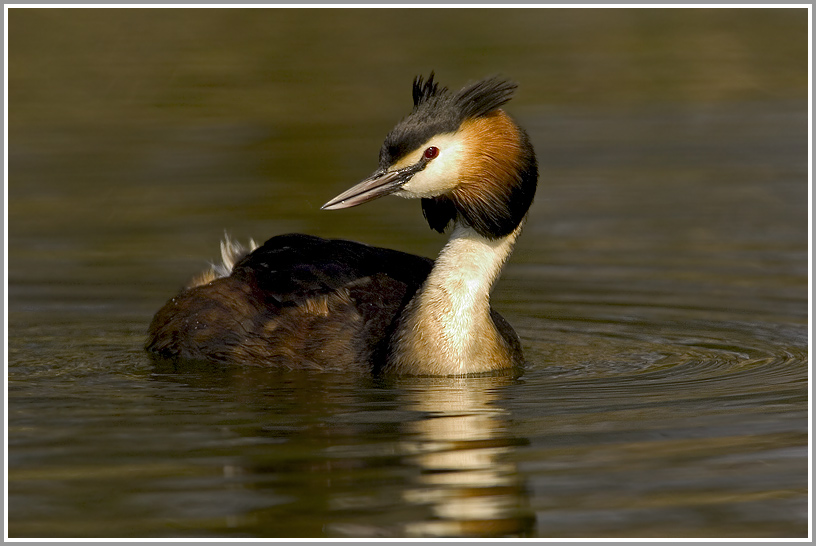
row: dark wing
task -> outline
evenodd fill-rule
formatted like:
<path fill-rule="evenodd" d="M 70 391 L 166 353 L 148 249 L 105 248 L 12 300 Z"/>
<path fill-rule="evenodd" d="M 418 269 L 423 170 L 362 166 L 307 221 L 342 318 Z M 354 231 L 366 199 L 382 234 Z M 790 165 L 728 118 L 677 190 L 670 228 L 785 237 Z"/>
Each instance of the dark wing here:
<path fill-rule="evenodd" d="M 306 235 L 295 234 L 274 237 L 236 264 L 231 275 L 185 291 L 169 301 L 156 315 L 149 329 L 148 350 L 164 357 L 301 368 L 369 370 L 384 354 L 397 317 L 430 272 L 432 260 L 396 251 L 340 240 L 328 240 Z"/>
<path fill-rule="evenodd" d="M 239 262 L 233 269 L 233 276 L 254 280 L 258 288 L 268 296 L 274 297 L 282 305 L 296 304 L 315 295 L 330 293 L 376 275 L 383 275 L 416 290 L 426 278 L 433 264 L 432 260 L 402 252 L 344 240 L 330 240 L 304 234 L 289 234 L 274 237 Z"/>

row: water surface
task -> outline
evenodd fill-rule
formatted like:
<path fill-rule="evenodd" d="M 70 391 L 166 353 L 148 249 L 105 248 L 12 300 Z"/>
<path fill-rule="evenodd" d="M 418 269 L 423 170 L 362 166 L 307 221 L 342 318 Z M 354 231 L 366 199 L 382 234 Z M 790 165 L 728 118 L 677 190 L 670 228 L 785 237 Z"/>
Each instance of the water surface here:
<path fill-rule="evenodd" d="M 359 11 L 11 10 L 9 20 L 8 508 L 10 537 L 692 537 L 803 537 L 808 535 L 808 314 L 807 13 L 803 10 L 483 10 Z M 520 377 L 395 378 L 153 363 L 141 349 L 150 317 L 188 278 L 214 259 L 224 230 L 243 240 L 292 231 L 347 238 L 433 256 L 445 241 L 425 226 L 417 204 L 391 198 L 343 212 L 319 212 L 320 204 L 374 170 L 381 138 L 410 109 L 410 78 L 433 68 L 450 87 L 498 71 L 520 80 L 521 88 L 507 109 L 529 130 L 543 173 L 528 223 L 492 300 L 522 337 L 528 363 Z"/>

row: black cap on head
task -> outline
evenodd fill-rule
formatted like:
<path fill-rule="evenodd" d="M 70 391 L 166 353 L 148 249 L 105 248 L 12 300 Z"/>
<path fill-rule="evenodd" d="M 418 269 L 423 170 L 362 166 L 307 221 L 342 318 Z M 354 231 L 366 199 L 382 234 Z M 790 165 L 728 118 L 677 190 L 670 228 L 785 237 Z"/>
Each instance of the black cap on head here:
<path fill-rule="evenodd" d="M 434 80 L 434 75 L 432 71 L 426 82 L 420 75 L 414 79 L 412 90 L 414 106 L 412 113 L 396 125 L 387 136 L 380 151 L 380 168 L 386 168 L 421 145 L 435 135 L 455 132 L 465 120 L 486 115 L 496 110 L 511 99 L 517 87 L 515 83 L 497 76 L 487 78 L 468 85 L 455 93 L 450 93 L 446 87 L 441 87 Z"/>

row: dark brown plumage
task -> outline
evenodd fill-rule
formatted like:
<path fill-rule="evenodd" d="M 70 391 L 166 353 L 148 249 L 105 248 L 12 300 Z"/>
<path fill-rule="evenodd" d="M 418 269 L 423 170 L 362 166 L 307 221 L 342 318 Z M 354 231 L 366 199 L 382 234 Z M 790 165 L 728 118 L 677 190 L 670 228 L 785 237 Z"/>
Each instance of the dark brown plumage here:
<path fill-rule="evenodd" d="M 302 368 L 339 369 L 372 369 L 372 363 L 383 359 L 396 316 L 425 280 L 433 265 L 433 260 L 401 252 L 343 240 L 329 240 L 302 234 L 291 234 L 274 237 L 237 263 L 229 276 L 184 291 L 172 299 L 156 314 L 149 328 L 148 351 L 164 357 Z"/>

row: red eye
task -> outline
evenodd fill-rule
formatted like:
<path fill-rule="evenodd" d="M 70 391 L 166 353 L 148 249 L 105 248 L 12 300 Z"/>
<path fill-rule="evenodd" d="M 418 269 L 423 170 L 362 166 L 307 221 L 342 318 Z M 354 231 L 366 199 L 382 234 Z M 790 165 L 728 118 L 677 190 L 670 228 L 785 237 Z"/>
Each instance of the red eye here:
<path fill-rule="evenodd" d="M 440 150 L 436 147 L 432 146 L 427 148 L 424 152 L 424 158 L 429 159 L 433 159 L 438 156 Z"/>

